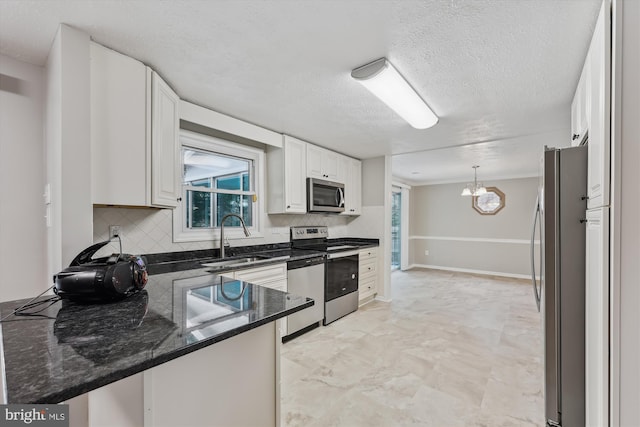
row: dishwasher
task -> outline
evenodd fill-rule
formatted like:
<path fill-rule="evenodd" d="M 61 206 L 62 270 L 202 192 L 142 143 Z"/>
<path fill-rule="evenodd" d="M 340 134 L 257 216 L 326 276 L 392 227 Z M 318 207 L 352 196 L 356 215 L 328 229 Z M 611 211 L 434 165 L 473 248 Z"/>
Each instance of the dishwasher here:
<path fill-rule="evenodd" d="M 312 258 L 290 261 L 287 264 L 287 292 L 296 295 L 308 297 L 314 299 L 314 305 L 310 307 L 290 315 L 287 318 L 287 332 L 282 342 L 285 342 L 319 326 L 324 317 L 325 261 L 325 256 L 316 256 Z"/>

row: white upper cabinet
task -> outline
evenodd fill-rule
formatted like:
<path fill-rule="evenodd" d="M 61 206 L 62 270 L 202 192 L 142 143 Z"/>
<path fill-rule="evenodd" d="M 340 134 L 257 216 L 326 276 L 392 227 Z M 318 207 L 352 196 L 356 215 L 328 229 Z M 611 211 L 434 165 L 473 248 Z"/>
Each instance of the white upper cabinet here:
<path fill-rule="evenodd" d="M 147 166 L 150 154 L 149 146 L 150 138 L 148 115 L 148 98 L 150 94 L 150 69 L 138 61 L 92 42 L 90 48 L 90 59 L 91 75 L 90 98 L 92 178 L 92 200 L 94 204 L 143 206 L 149 205 L 150 170 Z"/>
<path fill-rule="evenodd" d="M 141 62 L 92 42 L 90 49 L 91 73 L 91 90 L 90 97 L 91 119 L 92 197 L 93 204 L 133 206 L 175 207 L 180 196 L 180 166 L 178 128 L 178 97 L 157 74 Z"/>
<path fill-rule="evenodd" d="M 152 121 L 151 156 L 152 162 L 151 175 L 151 200 L 153 205 L 171 207 L 176 207 L 181 193 L 181 183 L 179 129 L 179 116 L 178 112 L 179 98 L 175 92 L 163 81 L 157 73 L 153 72 L 152 81 Z"/>
<path fill-rule="evenodd" d="M 610 10 L 607 6 L 607 2 L 603 2 L 585 62 L 571 107 L 571 145 L 575 146 L 584 143 L 586 138 L 588 149 L 588 209 L 609 205 L 610 169 L 610 110 L 611 52 L 610 47 L 611 35 Z"/>
<path fill-rule="evenodd" d="M 342 157 L 337 153 L 311 144 L 307 144 L 307 177 L 316 178 L 332 181 L 338 181 L 339 158 Z"/>
<path fill-rule="evenodd" d="M 283 135 L 283 148 L 273 147 L 267 147 L 267 154 L 267 210 L 269 214 L 286 213 L 306 213 L 306 151 L 308 144 L 305 142 L 287 135 Z"/>
<path fill-rule="evenodd" d="M 588 52 L 580 77 L 571 106 L 571 146 L 579 146 L 583 141 L 588 131 L 589 126 L 590 94 L 591 85 L 590 84 L 590 67 L 589 54 Z"/>
<path fill-rule="evenodd" d="M 342 215 L 361 215 L 361 206 L 362 170 L 361 161 L 343 156 L 345 159 L 344 161 L 346 168 L 345 197 L 345 210 Z"/>
<path fill-rule="evenodd" d="M 590 85 L 588 153 L 589 160 L 588 175 L 588 209 L 609 205 L 610 172 L 610 84 L 611 80 L 610 69 L 611 58 L 610 45 L 611 32 L 609 16 L 609 9 L 603 4 L 598 18 L 589 50 Z"/>

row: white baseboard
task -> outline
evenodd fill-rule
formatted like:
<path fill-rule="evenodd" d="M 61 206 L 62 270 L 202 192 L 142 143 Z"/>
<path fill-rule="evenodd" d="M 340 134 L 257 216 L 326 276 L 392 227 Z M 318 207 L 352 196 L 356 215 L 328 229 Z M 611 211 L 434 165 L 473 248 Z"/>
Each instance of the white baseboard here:
<path fill-rule="evenodd" d="M 510 273 L 490 271 L 452 267 L 432 265 L 420 264 L 412 264 L 408 266 L 408 269 L 417 268 L 421 268 L 441 270 L 468 273 L 497 276 L 511 278 L 526 279 L 531 279 L 530 275 Z M 539 277 L 536 278 L 539 280 Z"/>
<path fill-rule="evenodd" d="M 387 303 L 389 303 L 393 300 L 391 298 L 381 297 L 383 296 L 376 295 L 375 300 Z"/>

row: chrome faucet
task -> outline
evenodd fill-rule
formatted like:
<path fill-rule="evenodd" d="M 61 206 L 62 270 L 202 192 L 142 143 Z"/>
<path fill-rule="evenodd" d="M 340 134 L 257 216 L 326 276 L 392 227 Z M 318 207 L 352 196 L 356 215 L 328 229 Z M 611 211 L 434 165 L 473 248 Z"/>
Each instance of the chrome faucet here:
<path fill-rule="evenodd" d="M 236 217 L 240 220 L 245 236 L 248 237 L 250 236 L 250 232 L 246 227 L 243 219 L 240 215 L 233 213 L 224 215 L 220 222 L 220 258 L 225 258 L 225 245 L 224 228 L 224 224 L 226 220 L 230 217 Z"/>

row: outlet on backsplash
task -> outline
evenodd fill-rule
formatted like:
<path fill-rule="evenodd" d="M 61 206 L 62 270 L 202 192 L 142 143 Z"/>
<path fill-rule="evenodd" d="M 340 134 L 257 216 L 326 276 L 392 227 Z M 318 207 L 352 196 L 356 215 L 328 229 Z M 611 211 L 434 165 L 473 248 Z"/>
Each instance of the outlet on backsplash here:
<path fill-rule="evenodd" d="M 111 238 L 118 237 L 123 238 L 120 225 L 110 225 L 109 228 L 109 238 Z"/>

